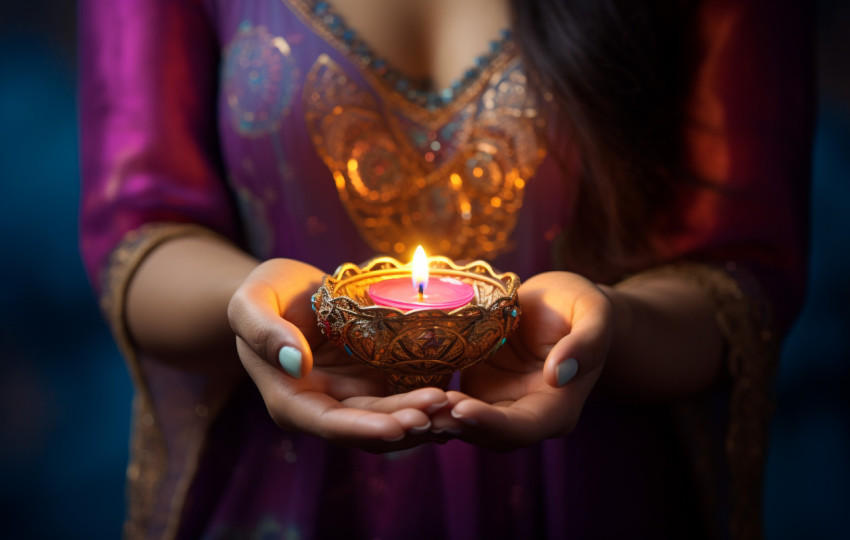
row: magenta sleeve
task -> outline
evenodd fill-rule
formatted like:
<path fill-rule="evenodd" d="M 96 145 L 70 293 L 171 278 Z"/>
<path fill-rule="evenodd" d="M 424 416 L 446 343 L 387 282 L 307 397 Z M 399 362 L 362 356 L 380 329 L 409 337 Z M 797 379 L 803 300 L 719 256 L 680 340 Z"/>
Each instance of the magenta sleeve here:
<path fill-rule="evenodd" d="M 200 2 L 191 0 L 82 0 L 79 13 L 80 80 L 79 84 L 82 182 L 81 207 L 81 249 L 86 269 L 96 289 L 100 292 L 102 274 L 112 251 L 127 233 L 151 222 L 195 223 L 235 239 L 237 228 L 231 199 L 223 179 L 215 120 L 219 49 L 214 30 Z"/>

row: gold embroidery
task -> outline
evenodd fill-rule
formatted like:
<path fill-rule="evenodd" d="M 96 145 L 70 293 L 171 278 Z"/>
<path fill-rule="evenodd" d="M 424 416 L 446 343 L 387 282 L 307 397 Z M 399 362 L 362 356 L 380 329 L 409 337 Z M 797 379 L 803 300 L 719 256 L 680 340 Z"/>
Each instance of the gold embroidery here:
<path fill-rule="evenodd" d="M 133 404 L 133 424 L 130 461 L 127 471 L 127 505 L 128 513 L 124 526 L 124 537 L 129 538 L 148 538 L 153 530 L 163 530 L 168 516 L 157 514 L 159 491 L 166 479 L 169 456 L 161 423 L 157 416 L 150 389 L 125 323 L 124 313 L 127 288 L 137 268 L 149 253 L 167 240 L 182 236 L 197 235 L 218 236 L 208 229 L 195 225 L 171 223 L 155 223 L 143 226 L 126 234 L 118 246 L 112 253 L 103 277 L 100 304 L 120 349 L 125 358 L 135 386 L 136 394 Z M 188 470 L 184 474 L 192 475 L 193 470 Z"/>
<path fill-rule="evenodd" d="M 523 200 L 524 187 L 546 153 L 540 136 L 542 122 L 517 59 L 487 78 L 481 92 L 466 102 L 458 100 L 445 110 L 430 112 L 407 102 L 398 108 L 389 91 L 377 89 L 384 101 L 380 103 L 326 55 L 319 56 L 306 78 L 304 89 L 305 117 L 316 149 L 333 175 L 341 200 L 361 234 L 375 251 L 408 256 L 419 243 L 432 252 L 454 257 L 492 257 L 509 248 L 509 237 L 515 226 Z M 417 114 L 409 114 L 412 106 Z"/>

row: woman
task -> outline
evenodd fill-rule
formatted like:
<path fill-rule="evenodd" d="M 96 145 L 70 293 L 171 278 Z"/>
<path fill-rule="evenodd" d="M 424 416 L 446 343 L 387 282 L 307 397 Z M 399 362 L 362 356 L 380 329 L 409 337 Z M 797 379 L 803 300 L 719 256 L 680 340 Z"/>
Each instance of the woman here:
<path fill-rule="evenodd" d="M 291 537 L 680 537 L 757 535 L 760 470 L 766 425 L 766 390 L 778 340 L 793 318 L 802 295 L 806 188 L 811 124 L 807 27 L 791 7 L 710 0 L 688 9 L 661 1 L 637 7 L 613 2 L 437 2 L 258 0 L 131 3 L 90 1 L 82 5 L 83 254 L 137 385 L 127 536 L 210 538 L 263 534 Z M 385 252 L 405 258 L 421 242 L 431 254 L 487 259 L 522 276 L 523 321 L 517 334 L 494 359 L 464 372 L 458 389 L 391 394 L 379 374 L 351 362 L 322 340 L 308 302 L 326 271 Z"/>

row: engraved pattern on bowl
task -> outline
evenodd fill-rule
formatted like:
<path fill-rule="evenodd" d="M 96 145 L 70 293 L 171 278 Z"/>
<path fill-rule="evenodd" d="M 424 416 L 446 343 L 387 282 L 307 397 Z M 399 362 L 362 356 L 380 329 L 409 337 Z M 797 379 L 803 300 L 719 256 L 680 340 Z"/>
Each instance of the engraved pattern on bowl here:
<path fill-rule="evenodd" d="M 411 275 L 410 264 L 404 264 L 390 257 L 380 257 L 370 261 L 362 267 L 349 263 L 343 265 L 331 276 L 325 276 L 322 285 L 312 299 L 320 330 L 335 345 L 358 361 L 384 371 L 397 392 L 428 386 L 446 387 L 454 372 L 471 366 L 496 353 L 517 327 L 521 314 L 517 294 L 520 283 L 517 274 L 496 272 L 483 260 L 459 266 L 446 257 L 429 257 L 430 276 L 449 276 L 473 285 L 475 296 L 469 304 L 450 311 L 426 309 L 408 311 L 375 305 L 368 294 L 368 286 L 380 280 Z"/>

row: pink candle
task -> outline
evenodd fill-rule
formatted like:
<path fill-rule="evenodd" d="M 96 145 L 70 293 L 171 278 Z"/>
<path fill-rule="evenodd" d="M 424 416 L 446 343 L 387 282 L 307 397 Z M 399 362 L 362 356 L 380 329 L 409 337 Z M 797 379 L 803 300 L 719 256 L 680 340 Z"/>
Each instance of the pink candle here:
<path fill-rule="evenodd" d="M 368 292 L 373 302 L 377 305 L 397 308 L 407 311 L 419 309 L 434 309 L 451 310 L 466 305 L 474 298 L 474 288 L 469 284 L 449 276 L 442 276 L 429 281 L 428 276 L 427 258 L 420 245 L 416 251 L 412 265 L 412 278 L 396 278 L 383 280 L 370 285 Z"/>
<path fill-rule="evenodd" d="M 417 309 L 436 309 L 451 310 L 467 304 L 474 298 L 473 286 L 451 277 L 440 277 L 431 280 L 424 292 L 422 299 L 420 301 L 418 290 L 412 286 L 409 278 L 398 278 L 383 280 L 373 284 L 369 288 L 369 295 L 375 304 L 387 307 L 394 307 L 407 311 Z"/>

